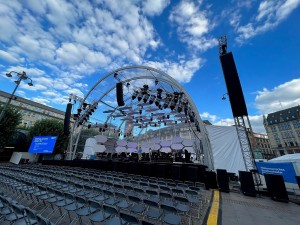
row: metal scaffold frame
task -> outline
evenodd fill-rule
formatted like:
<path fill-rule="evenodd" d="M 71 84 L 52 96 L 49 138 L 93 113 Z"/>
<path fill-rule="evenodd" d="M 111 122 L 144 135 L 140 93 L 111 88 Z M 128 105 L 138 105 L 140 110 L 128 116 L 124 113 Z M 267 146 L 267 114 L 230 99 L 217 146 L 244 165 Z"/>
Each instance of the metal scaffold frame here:
<path fill-rule="evenodd" d="M 245 166 L 246 171 L 249 171 L 257 168 L 256 167 L 254 160 L 253 154 L 250 143 L 249 138 L 247 134 L 247 129 L 243 115 L 239 117 L 235 117 L 234 120 L 237 133 L 239 141 L 241 148 L 243 158 Z M 250 123 L 248 116 L 245 116 L 247 119 L 249 125 L 250 133 L 251 135 L 252 133 L 252 131 Z"/>

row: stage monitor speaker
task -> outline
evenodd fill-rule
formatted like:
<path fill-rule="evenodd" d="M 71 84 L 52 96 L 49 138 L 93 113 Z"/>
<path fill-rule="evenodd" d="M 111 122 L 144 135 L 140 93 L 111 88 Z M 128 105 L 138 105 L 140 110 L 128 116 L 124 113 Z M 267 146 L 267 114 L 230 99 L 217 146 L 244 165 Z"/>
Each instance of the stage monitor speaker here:
<path fill-rule="evenodd" d="M 281 175 L 275 174 L 264 174 L 265 179 L 267 187 L 269 193 L 271 198 L 276 201 L 286 202 L 290 201 L 289 200 L 283 177 Z"/>
<path fill-rule="evenodd" d="M 216 189 L 218 188 L 216 176 L 216 173 L 212 171 L 205 171 L 204 174 L 204 181 L 205 187 L 207 190 L 212 189 Z"/>
<path fill-rule="evenodd" d="M 232 110 L 233 116 L 236 117 L 243 116 L 247 116 L 248 114 L 245 102 L 243 93 L 238 74 L 234 60 L 233 55 L 231 52 L 228 53 L 220 56 L 220 59 L 223 72 L 227 89 L 228 94 Z"/>
<path fill-rule="evenodd" d="M 230 191 L 229 186 L 229 177 L 227 171 L 224 169 L 218 169 L 216 170 L 217 174 L 217 180 L 219 188 L 220 191 L 222 192 L 226 192 L 228 193 Z"/>
<path fill-rule="evenodd" d="M 124 106 L 125 102 L 124 104 L 123 95 L 123 86 L 122 82 L 118 82 L 116 85 L 116 94 L 118 106 Z"/>
<path fill-rule="evenodd" d="M 72 108 L 72 104 L 70 103 L 68 103 L 66 109 L 66 111 L 64 121 L 64 134 L 68 135 L 69 133 L 70 120 Z"/>
<path fill-rule="evenodd" d="M 252 174 L 251 172 L 243 171 L 239 171 L 239 178 L 241 186 L 241 190 L 244 195 L 256 197 L 256 191 L 254 183 Z"/>
<path fill-rule="evenodd" d="M 299 189 L 300 189 L 300 176 L 295 176 Z"/>

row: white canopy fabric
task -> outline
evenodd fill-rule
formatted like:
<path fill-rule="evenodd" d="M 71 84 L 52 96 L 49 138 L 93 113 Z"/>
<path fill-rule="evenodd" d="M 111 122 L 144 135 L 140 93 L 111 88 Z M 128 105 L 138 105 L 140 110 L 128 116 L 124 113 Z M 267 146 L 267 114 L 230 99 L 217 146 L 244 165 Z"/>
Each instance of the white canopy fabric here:
<path fill-rule="evenodd" d="M 184 149 L 193 154 L 195 153 L 195 151 L 193 147 L 184 147 Z"/>
<path fill-rule="evenodd" d="M 85 145 L 84 150 L 82 155 L 82 159 L 85 159 L 90 158 L 88 157 L 95 154 L 94 146 L 98 145 L 97 144 L 97 142 L 95 138 L 88 138 L 85 143 Z"/>
<path fill-rule="evenodd" d="M 158 150 L 162 147 L 158 144 L 152 144 L 150 148 L 152 149 L 150 150 Z"/>
<path fill-rule="evenodd" d="M 214 169 L 225 169 L 229 172 L 232 172 L 238 174 L 238 170 L 245 171 L 245 166 L 241 149 L 235 126 L 225 126 L 205 125 L 208 132 L 208 136 L 212 147 L 214 165 Z"/>
<path fill-rule="evenodd" d="M 165 140 L 163 141 L 161 141 L 160 144 L 162 147 L 167 147 L 171 146 L 171 141 Z"/>
<path fill-rule="evenodd" d="M 101 153 L 105 151 L 106 149 L 105 145 L 96 145 L 93 147 L 94 149 L 95 154 L 97 152 Z"/>
<path fill-rule="evenodd" d="M 124 146 L 124 148 L 127 144 L 127 141 L 125 140 L 118 140 L 117 143 L 118 146 Z"/>
<path fill-rule="evenodd" d="M 129 148 L 137 148 L 138 144 L 135 142 L 128 142 L 127 145 Z"/>
<path fill-rule="evenodd" d="M 190 147 L 193 146 L 193 142 L 190 140 L 186 139 L 185 140 L 184 139 L 182 143 L 185 147 L 186 146 Z"/>
<path fill-rule="evenodd" d="M 127 148 L 126 150 L 126 147 L 122 146 L 118 146 L 115 148 L 116 152 L 120 153 L 121 152 L 126 152 Z"/>
<path fill-rule="evenodd" d="M 145 153 L 149 153 L 150 147 L 143 147 L 142 145 L 141 149 L 142 147 L 142 152 Z"/>
<path fill-rule="evenodd" d="M 162 152 L 168 153 L 171 152 L 171 148 L 169 147 L 163 147 L 159 150 Z"/>
<path fill-rule="evenodd" d="M 178 143 L 174 144 L 172 144 L 171 147 L 173 150 L 182 150 L 184 146 L 182 144 Z"/>
<path fill-rule="evenodd" d="M 296 174 L 300 174 L 300 153 L 296 153 L 294 154 L 287 154 L 270 160 L 267 162 L 275 163 L 288 162 L 292 162 L 294 165 L 295 171 L 296 169 Z"/>
<path fill-rule="evenodd" d="M 158 138 L 154 138 L 150 141 L 153 143 L 159 144 L 160 143 L 160 139 Z"/>
<path fill-rule="evenodd" d="M 95 136 L 96 141 L 99 143 L 105 143 L 107 140 L 107 136 L 103 135 L 99 135 Z"/>
<path fill-rule="evenodd" d="M 128 147 L 127 152 L 132 153 L 134 152 L 137 153 L 137 149 L 135 148 L 129 148 Z"/>
<path fill-rule="evenodd" d="M 181 137 L 175 136 L 177 137 L 173 137 L 172 142 L 173 143 L 181 143 L 183 141 Z"/>

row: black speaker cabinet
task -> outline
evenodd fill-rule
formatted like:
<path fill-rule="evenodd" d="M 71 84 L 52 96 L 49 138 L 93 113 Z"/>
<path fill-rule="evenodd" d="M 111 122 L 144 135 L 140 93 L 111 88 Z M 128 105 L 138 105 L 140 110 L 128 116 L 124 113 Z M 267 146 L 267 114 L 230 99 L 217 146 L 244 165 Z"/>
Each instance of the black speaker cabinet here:
<path fill-rule="evenodd" d="M 224 169 L 218 169 L 216 170 L 217 174 L 217 180 L 219 188 L 220 191 L 222 192 L 226 192 L 228 193 L 230 191 L 229 186 L 229 177 L 227 171 Z"/>
<path fill-rule="evenodd" d="M 122 82 L 118 82 L 116 85 L 116 94 L 118 106 L 124 106 L 125 102 L 124 104 L 123 95 L 123 86 Z"/>
<path fill-rule="evenodd" d="M 239 178 L 241 185 L 241 190 L 244 195 L 251 196 L 255 197 L 256 195 L 256 191 L 254 183 L 252 174 L 251 172 L 243 171 L 239 171 Z"/>
<path fill-rule="evenodd" d="M 205 171 L 204 174 L 204 179 L 205 187 L 207 190 L 212 189 L 216 189 L 218 188 L 216 176 L 216 173 L 212 171 Z"/>
<path fill-rule="evenodd" d="M 295 177 L 299 188 L 300 190 L 300 176 L 297 176 Z"/>
<path fill-rule="evenodd" d="M 72 105 L 71 103 L 68 103 L 66 109 L 66 111 L 64 121 L 64 134 L 68 135 L 69 133 L 70 117 L 71 117 Z"/>
<path fill-rule="evenodd" d="M 220 59 L 223 72 L 227 89 L 228 94 L 233 114 L 234 117 L 244 116 L 248 115 L 246 106 L 243 93 L 238 74 L 234 60 L 233 55 L 231 52 L 228 53 L 220 56 Z"/>
<path fill-rule="evenodd" d="M 172 165 L 172 179 L 175 180 L 179 181 L 182 180 L 182 169 L 181 171 L 182 166 L 180 165 Z"/>
<path fill-rule="evenodd" d="M 276 201 L 287 202 L 289 201 L 288 195 L 286 189 L 283 177 L 281 175 L 269 174 L 264 174 L 265 179 L 267 187 L 269 193 L 271 198 Z"/>

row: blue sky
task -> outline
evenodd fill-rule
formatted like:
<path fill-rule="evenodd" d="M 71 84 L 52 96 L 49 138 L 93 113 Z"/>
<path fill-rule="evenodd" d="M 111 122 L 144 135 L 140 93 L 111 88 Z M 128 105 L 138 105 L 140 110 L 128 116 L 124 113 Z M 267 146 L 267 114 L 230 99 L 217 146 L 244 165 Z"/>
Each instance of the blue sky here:
<path fill-rule="evenodd" d="M 228 50 L 233 52 L 253 128 L 257 132 L 265 132 L 262 123 L 262 115 L 282 109 L 298 105 L 300 101 L 300 60 L 299 56 L 300 48 L 300 0 L 270 0 L 256 1 L 252 0 L 208 1 L 184 1 L 152 0 L 114 1 L 102 0 L 80 1 L 49 0 L 37 1 L 33 0 L 13 1 L 0 0 L 0 74 L 1 91 L 12 92 L 14 85 L 13 79 L 5 77 L 7 71 L 25 71 L 32 78 L 34 86 L 29 88 L 24 81 L 17 91 L 17 95 L 60 109 L 64 111 L 69 94 L 84 96 L 92 86 L 100 77 L 113 70 L 126 65 L 147 65 L 159 69 L 177 79 L 192 97 L 203 119 L 209 119 L 213 124 L 229 125 L 233 123 L 229 100 L 221 101 L 223 94 L 227 92 L 218 56 L 218 38 L 223 35 L 227 35 L 228 43 Z"/>

